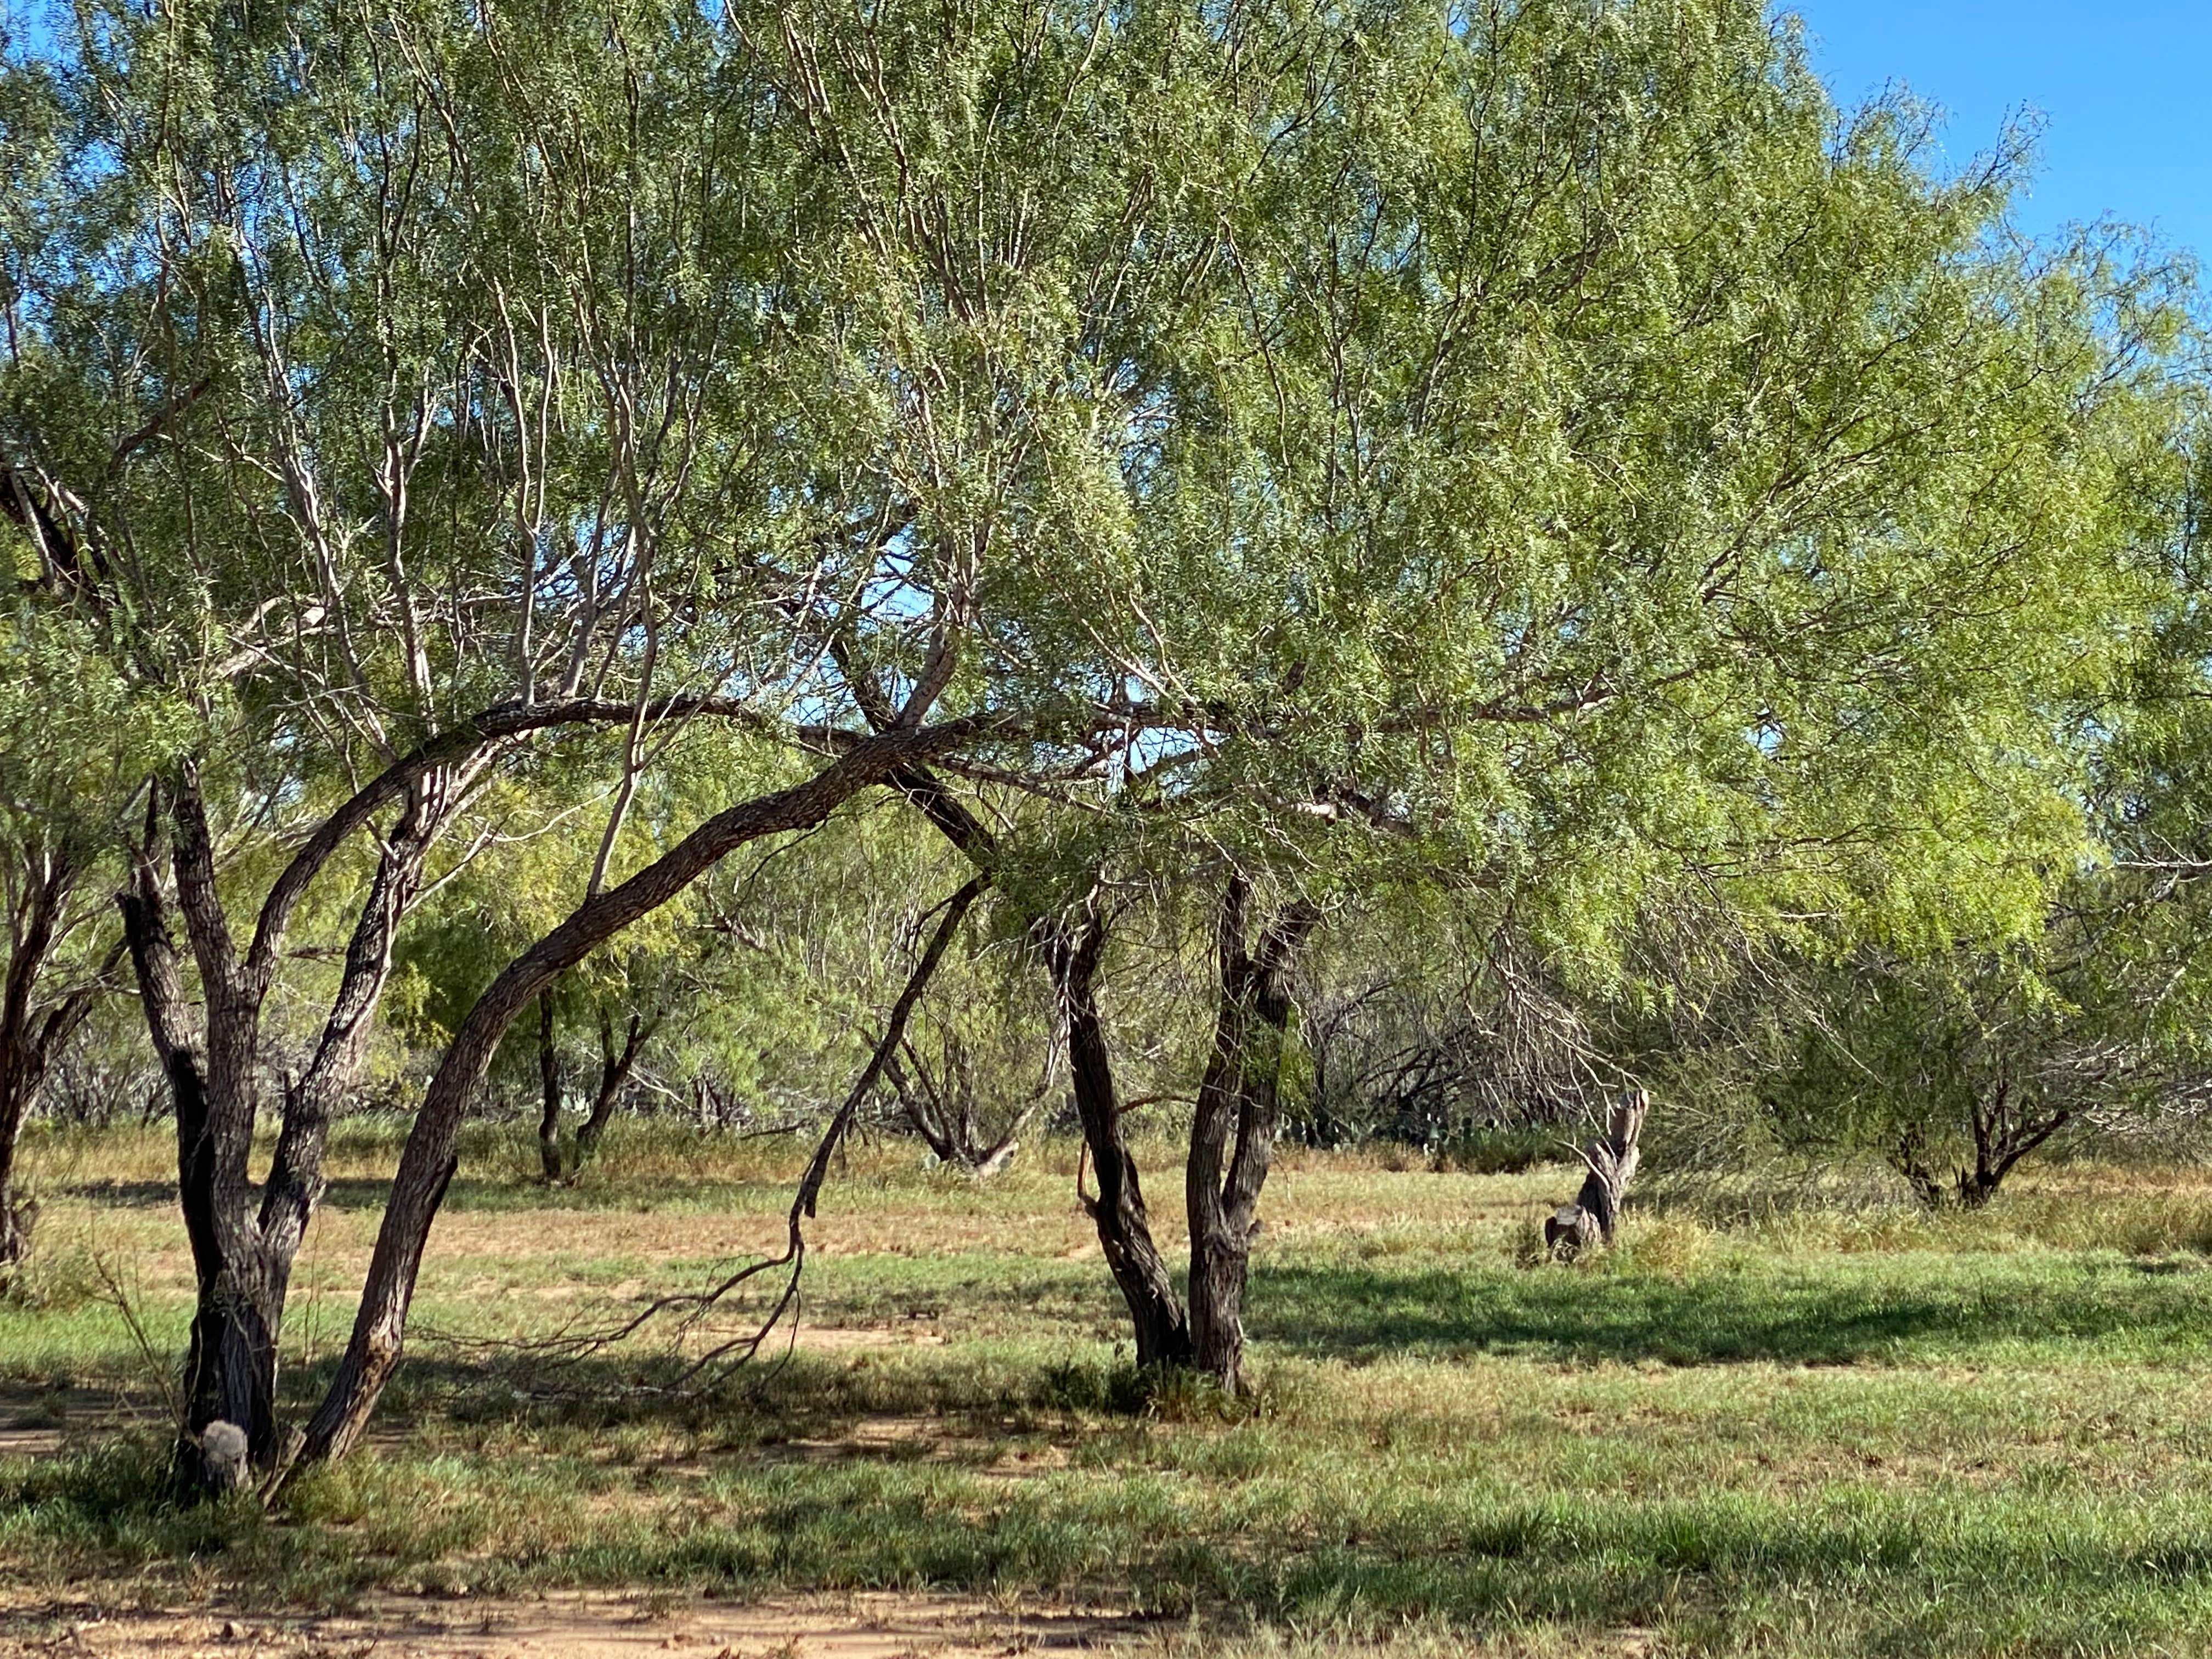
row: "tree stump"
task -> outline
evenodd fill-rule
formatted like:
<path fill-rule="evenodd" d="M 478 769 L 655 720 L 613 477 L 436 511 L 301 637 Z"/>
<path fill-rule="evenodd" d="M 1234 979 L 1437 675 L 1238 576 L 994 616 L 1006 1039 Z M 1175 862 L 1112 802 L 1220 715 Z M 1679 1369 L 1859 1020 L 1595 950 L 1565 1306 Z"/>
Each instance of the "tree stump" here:
<path fill-rule="evenodd" d="M 1583 1155 L 1589 1171 L 1575 1201 L 1560 1206 L 1545 1223 L 1545 1244 L 1555 1261 L 1571 1261 L 1586 1249 L 1613 1243 L 1626 1190 L 1638 1164 L 1640 1132 L 1650 1105 L 1649 1094 L 1638 1089 L 1624 1096 L 1610 1109 L 1606 1135 L 1592 1142 Z"/>

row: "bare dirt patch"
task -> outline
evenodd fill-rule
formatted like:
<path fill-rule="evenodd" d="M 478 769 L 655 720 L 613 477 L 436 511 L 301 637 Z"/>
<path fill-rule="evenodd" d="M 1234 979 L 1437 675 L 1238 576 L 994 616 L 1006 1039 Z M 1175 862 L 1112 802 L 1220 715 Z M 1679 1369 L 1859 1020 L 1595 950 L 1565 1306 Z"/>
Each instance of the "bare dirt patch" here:
<path fill-rule="evenodd" d="M 533 1659 L 556 1655 L 583 1659 L 641 1659 L 684 1654 L 709 1659 L 907 1659 L 910 1656 L 1095 1651 L 1126 1646 L 1146 1628 L 1130 1618 L 1073 1608 L 1009 1609 L 964 1598 L 870 1594 L 748 1605 L 694 1601 L 653 1605 L 609 1595 L 556 1595 L 534 1601 L 431 1601 L 388 1596 L 347 1614 L 298 1618 L 228 1615 L 217 1610 L 112 1613 L 61 1606 L 0 1612 L 0 1655 L 99 1659 Z"/>

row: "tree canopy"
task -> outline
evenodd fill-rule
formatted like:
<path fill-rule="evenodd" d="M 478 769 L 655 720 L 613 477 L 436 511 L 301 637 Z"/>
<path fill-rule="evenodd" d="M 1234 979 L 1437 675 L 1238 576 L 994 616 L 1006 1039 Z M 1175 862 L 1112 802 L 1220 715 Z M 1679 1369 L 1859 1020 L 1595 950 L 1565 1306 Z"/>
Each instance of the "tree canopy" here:
<path fill-rule="evenodd" d="M 601 1022 L 605 1080 L 628 1077 L 640 1043 L 682 1039 L 690 1081 L 750 1089 L 762 1033 L 904 1091 L 936 1086 L 903 1028 L 933 972 L 1053 988 L 1008 994 L 989 1041 L 1070 1080 L 1099 1185 L 1100 1239 L 1155 1354 L 1237 1378 L 1243 1260 L 1273 1138 L 1301 1083 L 1300 964 L 1332 926 L 1388 932 L 1538 969 L 1548 1000 L 1686 1005 L 1660 942 L 1689 915 L 1755 956 L 1817 967 L 2040 950 L 2056 905 L 2117 845 L 2110 803 L 2153 749 L 2194 779 L 2185 705 L 2202 690 L 2189 511 L 2196 342 L 2185 272 L 2117 230 L 2032 245 L 2007 219 L 2023 155 L 1939 169 L 1922 112 L 1898 99 L 1844 112 L 1757 0 L 1502 0 L 1497 4 L 617 4 L 586 11 L 413 0 L 279 8 L 101 0 L 7 46 L 0 468 L 26 679 L 75 774 L 8 748 L 9 811 L 86 830 L 114 872 L 142 1015 L 179 1121 L 180 1191 L 202 1276 L 186 1442 L 228 1420 L 275 1466 L 274 1340 L 332 1115 L 361 1096 L 381 1041 L 413 1118 L 350 1348 L 306 1445 L 342 1453 L 391 1373 L 464 1115 L 535 1065 L 556 1122 L 561 1018 Z M 1113 1074 L 1116 1021 L 1152 1034 L 1120 1049 L 1190 1104 L 1191 1325 L 1156 1260 Z M 998 965 L 933 944 L 903 973 L 940 902 Z M 1176 965 L 1135 994 L 1111 989 L 1145 951 Z M 248 1179 L 256 1127 L 276 1121 L 268 1178 Z M 648 1037 L 645 1001 L 696 1014 Z"/>

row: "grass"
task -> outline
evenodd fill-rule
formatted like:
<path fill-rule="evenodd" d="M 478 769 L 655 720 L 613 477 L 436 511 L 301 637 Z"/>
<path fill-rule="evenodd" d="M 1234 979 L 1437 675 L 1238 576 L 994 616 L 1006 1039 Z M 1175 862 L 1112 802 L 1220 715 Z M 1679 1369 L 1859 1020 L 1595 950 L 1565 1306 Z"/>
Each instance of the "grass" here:
<path fill-rule="evenodd" d="M 550 1192 L 528 1180 L 532 1147 L 490 1126 L 471 1141 L 416 1301 L 417 1342 L 367 1455 L 304 1480 L 276 1515 L 240 1504 L 179 1511 L 158 1503 L 160 1384 L 118 1306 L 126 1304 L 163 1355 L 180 1340 L 189 1281 L 156 1133 L 40 1139 L 30 1155 L 45 1200 L 41 1258 L 22 1297 L 0 1306 L 0 1427 L 67 1425 L 59 1454 L 0 1458 L 0 1578 L 31 1598 L 315 1607 L 380 1591 L 487 1595 L 579 1588 L 736 1597 L 884 1587 L 1075 1601 L 1163 1617 L 1157 1641 L 1193 1651 L 1321 1652 L 1370 1642 L 1411 1652 L 1832 1655 L 2198 1653 L 2212 1647 L 2212 1180 L 2062 1167 L 1971 1217 L 1801 1204 L 1773 1212 L 1668 1189 L 1608 1255 L 1571 1267 L 1521 1266 L 1516 1242 L 1575 1172 L 1439 1173 L 1348 1155 L 1289 1154 L 1269 1185 L 1251 1292 L 1258 1401 L 1235 1407 L 1188 1385 L 1145 1392 L 1127 1368 L 1117 1300 L 1073 1195 L 1070 1149 L 1045 1146 L 988 1187 L 928 1170 L 902 1144 L 858 1149 L 825 1196 L 798 1347 L 702 1398 L 649 1392 L 649 1353 L 558 1370 L 472 1340 L 599 1320 L 647 1291 L 698 1283 L 722 1260 L 773 1245 L 802 1149 L 625 1125 L 582 1185 Z M 309 1400 L 343 1338 L 396 1131 L 353 1123 L 335 1151 L 338 1185 L 303 1257 L 287 1342 L 290 1394 Z"/>

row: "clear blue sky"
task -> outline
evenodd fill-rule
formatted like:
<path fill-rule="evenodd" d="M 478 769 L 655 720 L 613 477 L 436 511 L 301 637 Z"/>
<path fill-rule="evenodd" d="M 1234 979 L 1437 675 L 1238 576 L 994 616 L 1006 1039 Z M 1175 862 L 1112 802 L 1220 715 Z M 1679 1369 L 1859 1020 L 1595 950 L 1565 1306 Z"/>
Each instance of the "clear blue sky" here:
<path fill-rule="evenodd" d="M 2155 228 L 2166 240 L 2192 248 L 2212 268 L 2212 0 L 1779 0 L 1774 9 L 1803 18 L 1814 64 L 1842 103 L 1856 105 L 1895 81 L 1944 108 L 1949 118 L 1942 135 L 1946 156 L 1956 166 L 1989 147 L 2008 112 L 2039 111 L 2045 124 L 2033 194 L 2018 204 L 2021 224 L 2040 236 L 2063 224 L 2109 214 Z"/>

